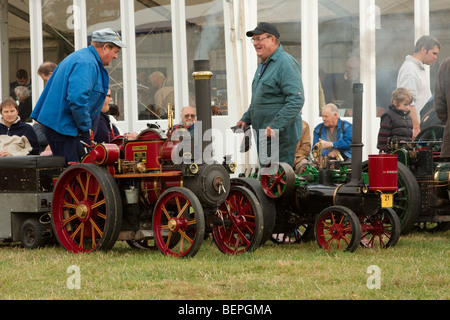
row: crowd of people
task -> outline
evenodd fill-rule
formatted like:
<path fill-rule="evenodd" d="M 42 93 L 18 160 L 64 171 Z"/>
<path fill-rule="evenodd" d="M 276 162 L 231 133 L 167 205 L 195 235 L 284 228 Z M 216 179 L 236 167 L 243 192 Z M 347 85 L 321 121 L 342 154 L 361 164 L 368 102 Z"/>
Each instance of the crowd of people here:
<path fill-rule="evenodd" d="M 97 143 L 110 142 L 120 134 L 135 140 L 137 133 L 124 134 L 117 125 L 116 118 L 110 115 L 110 108 L 118 113 L 117 106 L 112 105 L 111 90 L 108 73 L 105 67 L 118 57 L 119 52 L 125 46 L 116 30 L 108 28 L 93 32 L 91 45 L 68 56 L 58 65 L 47 61 L 40 66 L 38 73 L 44 82 L 44 89 L 35 107 L 31 108 L 31 79 L 23 68 L 17 72 L 16 81 L 10 84 L 11 97 L 0 104 L 0 157 L 28 154 L 57 155 L 64 156 L 68 164 L 72 162 L 79 162 L 83 152 L 82 146 L 90 143 L 91 135 Z M 301 112 L 305 100 L 300 65 L 291 55 L 284 51 L 277 28 L 272 23 L 260 22 L 255 29 L 246 33 L 253 43 L 259 62 L 252 84 L 252 94 L 250 106 L 237 123 L 237 127 L 243 129 L 251 125 L 254 129 L 260 163 L 264 165 L 276 155 L 278 161 L 290 164 L 297 173 L 302 173 L 309 162 L 312 148 L 319 146 L 324 157 L 346 161 L 351 159 L 352 124 L 340 117 L 341 112 L 340 107 L 351 108 L 352 100 L 348 90 L 352 83 L 359 82 L 359 59 L 352 57 L 347 61 L 345 74 L 337 82 L 344 90 L 333 92 L 333 99 L 339 102 L 325 104 L 321 109 L 322 122 L 313 127 L 312 136 L 309 124 L 303 120 Z M 437 116 L 445 125 L 443 151 L 445 157 L 450 156 L 450 127 L 447 123 L 447 115 L 450 111 L 450 102 L 446 99 L 450 94 L 449 80 L 450 57 L 443 62 L 437 76 L 435 98 L 431 93 L 424 66 L 435 64 L 441 47 L 439 41 L 431 36 L 424 36 L 418 40 L 413 54 L 407 56 L 398 74 L 397 87 L 392 94 L 392 103 L 381 116 L 377 147 L 381 152 L 385 152 L 388 144 L 393 139 L 408 141 L 414 139 L 420 131 L 419 122 L 421 109 L 433 98 Z M 164 104 L 173 94 L 173 88 L 161 72 L 153 72 L 150 77 L 153 86 L 157 88 L 158 106 L 155 110 L 160 117 L 164 112 Z M 196 108 L 190 105 L 181 109 L 181 122 L 174 128 L 188 130 L 192 135 L 196 119 Z M 33 126 L 23 122 L 34 120 Z"/>

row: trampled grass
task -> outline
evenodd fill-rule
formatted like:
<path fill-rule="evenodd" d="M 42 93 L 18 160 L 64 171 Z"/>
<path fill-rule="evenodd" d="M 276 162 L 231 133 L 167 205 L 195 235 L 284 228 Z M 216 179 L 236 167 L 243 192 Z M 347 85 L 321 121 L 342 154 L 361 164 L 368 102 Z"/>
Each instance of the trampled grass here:
<path fill-rule="evenodd" d="M 211 240 L 205 240 L 198 254 L 192 259 L 176 259 L 163 256 L 157 251 L 142 251 L 133 249 L 123 242 L 118 242 L 111 251 L 77 255 L 69 253 L 60 247 L 52 247 L 30 251 L 15 245 L 0 244 L 0 300 L 19 299 L 92 300 L 102 299 L 139 300 L 309 300 L 333 299 L 380 300 L 450 300 L 450 232 L 442 233 L 419 232 L 402 237 L 396 247 L 385 250 L 372 250 L 360 248 L 353 253 L 324 251 L 314 242 L 291 245 L 276 245 L 269 242 L 254 253 L 237 256 L 227 256 L 222 254 Z M 69 266 L 79 266 L 80 289 L 69 289 L 67 284 L 73 283 L 73 272 L 67 273 Z M 378 266 L 379 273 L 367 273 L 369 266 Z M 372 288 L 377 283 L 374 279 L 378 274 L 380 289 Z"/>

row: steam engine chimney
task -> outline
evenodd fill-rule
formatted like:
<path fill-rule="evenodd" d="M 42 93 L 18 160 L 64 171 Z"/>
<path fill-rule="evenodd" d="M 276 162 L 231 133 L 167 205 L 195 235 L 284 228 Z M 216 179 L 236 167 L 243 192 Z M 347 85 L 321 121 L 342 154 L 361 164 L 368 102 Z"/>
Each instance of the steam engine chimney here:
<path fill-rule="evenodd" d="M 362 149 L 364 145 L 362 142 L 362 119 L 363 83 L 355 83 L 353 86 L 354 103 L 353 108 L 353 123 L 352 140 L 351 149 L 352 153 L 351 162 L 351 180 L 349 184 L 353 186 L 358 186 L 362 176 Z"/>
<path fill-rule="evenodd" d="M 194 71 L 193 75 L 195 82 L 195 95 L 196 99 L 197 121 L 194 140 L 195 146 L 195 159 L 197 159 L 200 154 L 203 155 L 203 162 L 212 160 L 213 155 L 204 153 L 206 145 L 212 142 L 210 141 L 203 141 L 204 135 L 206 131 L 211 132 L 212 126 L 211 93 L 211 79 L 213 74 L 209 69 L 209 60 L 194 60 Z"/>

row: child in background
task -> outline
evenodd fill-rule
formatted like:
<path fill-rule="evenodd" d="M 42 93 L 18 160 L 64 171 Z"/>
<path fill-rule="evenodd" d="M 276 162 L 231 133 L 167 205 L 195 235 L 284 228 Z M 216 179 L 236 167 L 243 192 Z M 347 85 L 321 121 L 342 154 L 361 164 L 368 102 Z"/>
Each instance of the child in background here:
<path fill-rule="evenodd" d="M 378 137 L 378 142 L 377 147 L 381 153 L 386 150 L 388 142 L 393 140 L 404 141 L 411 141 L 413 138 L 413 122 L 410 113 L 410 109 L 413 97 L 410 91 L 406 88 L 400 87 L 393 91 L 392 96 L 392 104 L 387 111 L 381 117 L 381 122 Z"/>

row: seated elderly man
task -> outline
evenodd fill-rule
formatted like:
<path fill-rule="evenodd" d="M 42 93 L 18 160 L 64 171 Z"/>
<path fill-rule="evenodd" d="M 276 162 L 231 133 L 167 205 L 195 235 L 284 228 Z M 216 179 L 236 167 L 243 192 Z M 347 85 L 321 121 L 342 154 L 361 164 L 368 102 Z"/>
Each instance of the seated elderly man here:
<path fill-rule="evenodd" d="M 1 115 L 0 124 L 0 157 L 8 156 L 25 155 L 29 154 L 34 155 L 38 155 L 40 150 L 38 140 L 35 132 L 31 126 L 21 121 L 19 115 L 19 110 L 17 104 L 12 98 L 8 98 L 0 104 L 0 111 Z"/>
<path fill-rule="evenodd" d="M 181 122 L 173 127 L 175 128 L 173 129 L 184 129 L 188 130 L 191 134 L 192 136 L 195 125 L 194 127 L 194 125 L 196 121 L 196 109 L 191 106 L 187 106 L 182 109 L 181 114 Z"/>
<path fill-rule="evenodd" d="M 339 153 L 345 161 L 351 158 L 352 128 L 352 124 L 339 118 L 337 105 L 331 104 L 327 104 L 322 111 L 322 118 L 323 122 L 315 127 L 313 143 L 314 146 L 321 144 L 323 156 L 327 156 L 331 159 L 337 159 Z"/>

